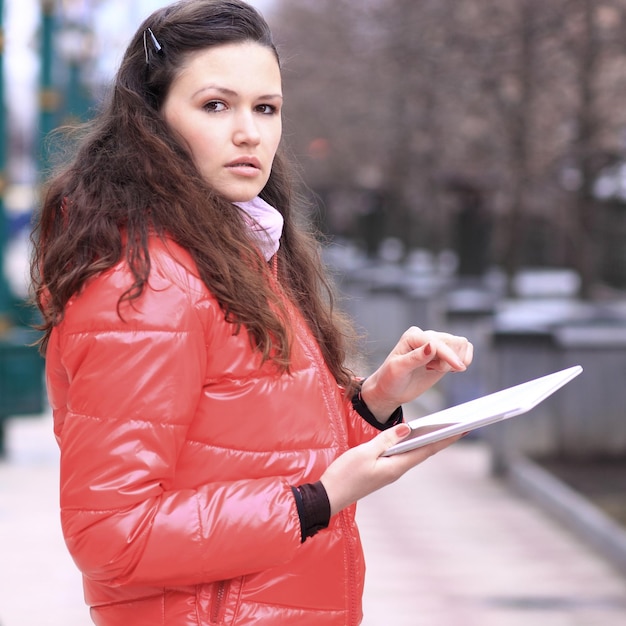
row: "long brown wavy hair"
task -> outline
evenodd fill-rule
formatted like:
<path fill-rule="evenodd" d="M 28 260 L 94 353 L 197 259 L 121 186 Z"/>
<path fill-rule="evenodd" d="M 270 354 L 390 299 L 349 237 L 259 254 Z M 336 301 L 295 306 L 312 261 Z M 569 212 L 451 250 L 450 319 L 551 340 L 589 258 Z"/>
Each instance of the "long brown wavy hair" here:
<path fill-rule="evenodd" d="M 217 45 L 251 41 L 270 48 L 279 60 L 269 27 L 258 12 L 241 0 L 184 0 L 154 12 L 132 38 L 102 112 L 82 129 L 71 160 L 49 180 L 33 235 L 34 253 L 31 265 L 34 298 L 43 315 L 41 349 L 44 355 L 52 329 L 61 322 L 67 302 L 89 279 L 125 259 L 134 279 L 118 302 L 139 298 L 147 284 L 150 271 L 149 236 L 170 237 L 189 251 L 207 288 L 214 294 L 236 333 L 244 326 L 264 359 L 274 361 L 283 372 L 290 369 L 290 333 L 283 303 L 271 281 L 271 273 L 249 237 L 240 210 L 210 188 L 201 177 L 189 154 L 176 140 L 159 112 L 173 79 L 191 53 Z M 337 381 L 350 391 L 353 377 L 344 363 L 348 326 L 333 306 L 332 290 L 324 274 L 317 240 L 296 217 L 294 182 L 281 148 L 276 156 L 268 183 L 260 195 L 284 215 L 284 228 L 277 259 L 279 284 L 284 293 L 300 310 L 321 347 L 326 362 Z"/>

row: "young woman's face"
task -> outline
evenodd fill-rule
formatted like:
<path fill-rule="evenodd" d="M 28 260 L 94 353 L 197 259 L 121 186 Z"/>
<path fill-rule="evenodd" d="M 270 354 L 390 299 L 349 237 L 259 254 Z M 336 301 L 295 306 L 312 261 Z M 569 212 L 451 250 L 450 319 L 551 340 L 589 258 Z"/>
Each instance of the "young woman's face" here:
<path fill-rule="evenodd" d="M 247 42 L 217 46 L 193 53 L 171 85 L 162 109 L 164 119 L 190 153 L 197 168 L 208 184 L 232 202 L 241 202 L 253 199 L 266 185 L 281 137 L 282 82 L 278 63 L 272 50 L 257 43 Z"/>

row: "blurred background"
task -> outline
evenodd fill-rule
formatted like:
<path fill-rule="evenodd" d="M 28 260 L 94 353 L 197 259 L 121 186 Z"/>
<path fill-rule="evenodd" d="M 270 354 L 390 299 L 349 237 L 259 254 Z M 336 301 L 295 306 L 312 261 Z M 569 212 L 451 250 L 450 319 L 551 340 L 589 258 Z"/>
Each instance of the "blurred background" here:
<path fill-rule="evenodd" d="M 432 411 L 579 363 L 585 373 L 525 418 L 485 429 L 462 444 L 483 450 L 488 474 L 525 493 L 587 541 L 623 575 L 626 571 L 626 162 L 626 0 L 256 0 L 273 29 L 281 53 L 285 88 L 285 146 L 298 162 L 310 218 L 325 237 L 324 254 L 342 302 L 365 337 L 359 353 L 364 371 L 380 362 L 410 324 L 467 335 L 476 347 L 475 363 L 466 374 L 448 379 L 407 411 L 413 415 Z M 0 0 L 0 283 L 0 451 L 10 463 L 12 449 L 4 434 L 22 418 L 46 415 L 42 360 L 32 346 L 34 313 L 28 306 L 28 235 L 43 181 L 55 155 L 50 133 L 60 125 L 86 120 L 96 111 L 132 33 L 146 14 L 167 2 L 141 0 Z"/>

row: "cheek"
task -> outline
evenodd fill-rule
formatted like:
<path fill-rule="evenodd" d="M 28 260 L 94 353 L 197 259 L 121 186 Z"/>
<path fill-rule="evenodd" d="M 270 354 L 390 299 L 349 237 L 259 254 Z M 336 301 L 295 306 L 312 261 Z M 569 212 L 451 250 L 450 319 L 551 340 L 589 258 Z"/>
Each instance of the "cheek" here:
<path fill-rule="evenodd" d="M 192 150 L 191 154 L 195 165 L 199 172 L 203 174 L 203 176 L 213 178 L 218 166 L 216 155 L 212 152 L 202 147 L 198 147 Z"/>
<path fill-rule="evenodd" d="M 185 150 L 194 158 L 196 152 L 197 146 L 196 144 L 200 145 L 196 138 L 196 134 L 192 126 L 190 126 L 184 118 L 174 114 L 168 115 L 166 111 L 164 118 L 176 140 L 181 146 Z"/>
<path fill-rule="evenodd" d="M 282 134 L 282 130 L 280 126 L 272 135 L 271 139 L 270 144 L 272 148 L 274 155 L 277 151 L 281 142 Z"/>
<path fill-rule="evenodd" d="M 194 129 L 190 129 L 187 139 L 187 144 L 192 156 L 198 167 L 209 167 L 217 161 L 220 153 L 220 140 L 213 134 L 203 134 Z"/>

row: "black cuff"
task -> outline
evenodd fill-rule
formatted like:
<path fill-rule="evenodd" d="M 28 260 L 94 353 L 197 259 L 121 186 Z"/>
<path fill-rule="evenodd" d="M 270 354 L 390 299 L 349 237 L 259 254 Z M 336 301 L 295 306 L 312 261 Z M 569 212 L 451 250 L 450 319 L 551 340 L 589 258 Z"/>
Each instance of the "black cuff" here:
<path fill-rule="evenodd" d="M 327 527 L 330 520 L 330 503 L 325 488 L 320 481 L 310 484 L 304 484 L 297 487 L 292 487 L 292 491 L 294 495 L 301 526 L 301 542 L 314 535 L 319 531 Z"/>
<path fill-rule="evenodd" d="M 399 406 L 391 415 L 385 423 L 379 422 L 362 399 L 360 389 L 352 396 L 352 405 L 356 412 L 371 425 L 382 431 L 392 427 L 403 422 L 403 411 L 402 406 Z"/>

